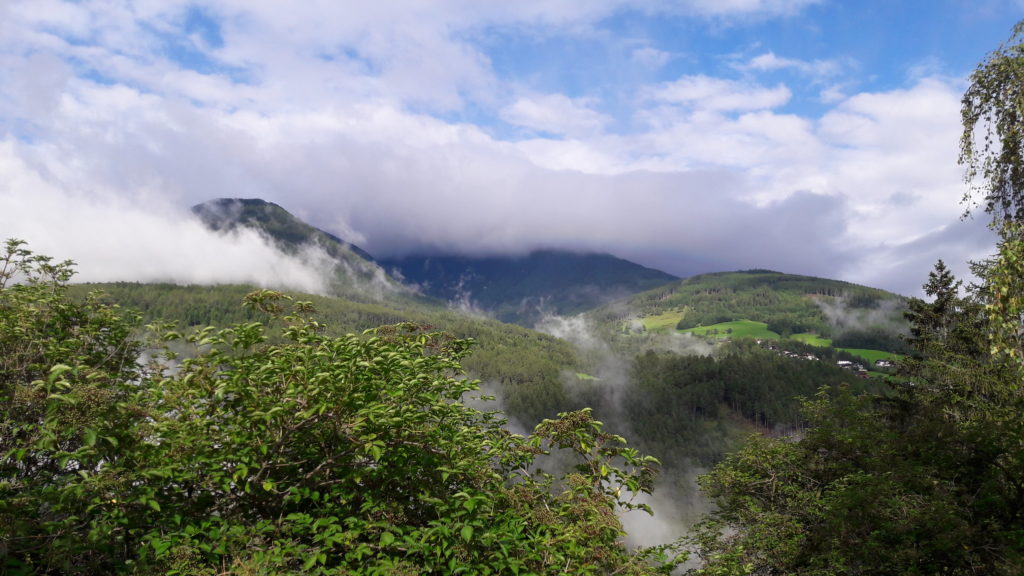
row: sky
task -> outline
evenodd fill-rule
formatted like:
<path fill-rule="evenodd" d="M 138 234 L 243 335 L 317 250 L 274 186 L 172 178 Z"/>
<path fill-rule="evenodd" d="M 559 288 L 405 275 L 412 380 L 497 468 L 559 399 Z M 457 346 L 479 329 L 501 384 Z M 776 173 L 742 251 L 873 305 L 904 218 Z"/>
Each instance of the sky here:
<path fill-rule="evenodd" d="M 606 252 L 679 275 L 756 267 L 842 279 L 914 295 L 939 257 L 963 275 L 968 261 L 992 253 L 994 240 L 981 213 L 963 220 L 965 186 L 958 160 L 960 98 L 976 65 L 1005 39 L 1024 12 L 1022 0 L 432 0 L 356 1 L 0 0 L 0 238 L 24 238 L 33 250 L 78 262 L 81 280 L 280 283 L 315 291 L 320 281 L 308 264 L 287 259 L 253 233 L 218 237 L 190 218 L 189 206 L 217 197 L 264 198 L 380 257 L 427 253 L 520 254 L 543 247 Z"/>

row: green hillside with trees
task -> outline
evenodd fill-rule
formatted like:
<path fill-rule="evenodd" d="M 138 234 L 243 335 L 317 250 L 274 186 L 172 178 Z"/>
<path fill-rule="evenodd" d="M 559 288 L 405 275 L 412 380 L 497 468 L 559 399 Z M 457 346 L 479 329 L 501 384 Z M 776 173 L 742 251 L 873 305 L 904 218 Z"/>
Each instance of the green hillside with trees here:
<path fill-rule="evenodd" d="M 563 388 L 564 373 L 583 369 L 576 352 L 568 342 L 524 328 L 450 310 L 439 303 L 415 299 L 391 298 L 384 300 L 359 302 L 338 298 L 296 293 L 297 298 L 311 302 L 318 311 L 317 317 L 330 335 L 341 335 L 402 322 L 413 322 L 475 341 L 472 353 L 462 360 L 463 366 L 475 377 L 501 389 L 503 408 L 516 418 L 531 425 L 569 408 L 571 404 Z M 140 311 L 145 322 L 164 320 L 172 321 L 178 330 L 207 325 L 224 326 L 255 321 L 259 317 L 254 311 L 241 305 L 244 297 L 255 288 L 243 286 L 182 286 L 167 284 L 110 283 L 71 286 L 71 293 L 80 298 L 92 290 L 103 291 L 103 301 Z"/>
<path fill-rule="evenodd" d="M 905 304 L 903 297 L 877 289 L 840 281 L 761 270 L 749 270 L 698 275 L 630 297 L 609 307 L 597 316 L 604 321 L 621 321 L 625 318 L 637 318 L 649 329 L 661 329 L 670 325 L 670 320 L 676 319 L 674 328 L 682 330 L 739 320 L 747 320 L 766 323 L 768 330 L 783 336 L 808 332 L 831 338 L 864 330 L 863 325 L 886 325 L 890 328 L 906 326 L 901 317 Z M 654 319 L 648 326 L 647 318 Z"/>

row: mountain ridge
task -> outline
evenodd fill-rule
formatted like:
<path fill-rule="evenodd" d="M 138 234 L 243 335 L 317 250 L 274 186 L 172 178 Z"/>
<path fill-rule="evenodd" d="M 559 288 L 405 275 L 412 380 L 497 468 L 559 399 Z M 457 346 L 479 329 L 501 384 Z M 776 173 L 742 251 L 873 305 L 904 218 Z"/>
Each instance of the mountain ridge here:
<path fill-rule="evenodd" d="M 498 319 L 530 326 L 544 314 L 568 315 L 579 313 L 628 295 L 678 280 L 676 276 L 605 253 L 583 253 L 560 249 L 541 249 L 524 255 L 475 257 L 455 255 L 409 256 L 399 259 L 379 260 L 383 266 L 433 297 L 491 311 Z"/>
<path fill-rule="evenodd" d="M 191 212 L 201 219 L 208 227 L 216 231 L 234 229 L 240 226 L 244 226 L 260 230 L 267 234 L 281 246 L 291 251 L 310 241 L 318 241 L 330 256 L 338 258 L 342 250 L 350 251 L 361 259 L 373 262 L 374 258 L 367 252 L 354 244 L 335 235 L 307 223 L 276 203 L 257 198 L 219 198 L 191 206 Z"/>
<path fill-rule="evenodd" d="M 362 279 L 371 279 L 376 275 L 412 287 L 424 296 L 446 302 L 450 307 L 466 309 L 491 315 L 500 320 L 529 327 L 547 314 L 565 315 L 578 313 L 625 296 L 676 280 L 676 276 L 607 254 L 574 252 L 562 249 L 538 250 L 522 256 L 475 257 L 459 255 L 409 256 L 393 259 L 377 259 L 367 251 L 334 234 L 308 224 L 277 204 L 256 198 L 219 198 L 193 206 L 191 211 L 213 230 L 224 231 L 243 227 L 257 230 L 266 235 L 285 253 L 297 255 L 308 245 L 318 246 L 343 267 Z"/>

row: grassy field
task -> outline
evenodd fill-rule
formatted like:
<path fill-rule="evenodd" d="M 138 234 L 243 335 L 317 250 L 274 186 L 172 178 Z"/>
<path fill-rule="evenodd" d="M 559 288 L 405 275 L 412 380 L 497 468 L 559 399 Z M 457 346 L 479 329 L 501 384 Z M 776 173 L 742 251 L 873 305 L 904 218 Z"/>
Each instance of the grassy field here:
<path fill-rule="evenodd" d="M 653 316 L 649 316 L 641 318 L 646 330 L 650 332 L 656 332 L 673 331 L 685 313 L 679 310 L 670 310 L 661 314 Z"/>
<path fill-rule="evenodd" d="M 790 335 L 791 340 L 796 340 L 806 344 L 821 347 L 826 347 L 831 346 L 831 339 L 824 338 L 812 333 L 801 333 L 797 334 Z"/>
<path fill-rule="evenodd" d="M 900 358 L 900 355 L 888 352 L 868 349 L 844 348 L 839 348 L 836 350 L 841 350 L 864 359 L 872 364 L 877 360 L 881 359 L 896 360 Z"/>
<path fill-rule="evenodd" d="M 720 339 L 729 338 L 748 338 L 771 339 L 777 340 L 781 337 L 776 333 L 768 330 L 766 323 L 743 320 L 726 322 L 704 327 L 698 327 L 682 331 L 705 337 L 716 337 Z"/>
<path fill-rule="evenodd" d="M 767 324 L 748 320 L 737 320 L 708 326 L 698 327 L 680 331 L 707 338 L 725 339 L 752 338 L 768 340 L 779 340 L 780 335 L 767 329 Z M 653 332 L 672 331 L 685 314 L 677 310 L 672 310 L 661 314 L 642 318 L 646 330 Z M 895 360 L 899 358 L 898 354 L 871 349 L 837 348 L 861 358 L 871 365 L 877 360 L 882 359 Z M 831 346 L 832 340 L 807 332 L 791 335 L 790 339 L 814 346 L 823 347 Z M 583 380 L 585 376 L 577 375 Z"/>

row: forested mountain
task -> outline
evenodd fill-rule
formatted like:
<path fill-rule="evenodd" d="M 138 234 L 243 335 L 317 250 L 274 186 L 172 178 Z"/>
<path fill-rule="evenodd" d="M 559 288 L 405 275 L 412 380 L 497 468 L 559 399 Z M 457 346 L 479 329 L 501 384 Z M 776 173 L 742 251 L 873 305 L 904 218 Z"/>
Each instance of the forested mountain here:
<path fill-rule="evenodd" d="M 789 340 L 782 348 L 825 360 L 813 364 L 745 343 L 690 350 L 664 347 L 656 335 L 741 319 L 767 323 L 766 330 L 783 337 L 813 333 L 820 344 L 854 342 L 857 347 L 900 352 L 903 299 L 883 291 L 838 281 L 759 270 L 701 275 L 683 280 L 607 255 L 544 250 L 520 257 L 473 258 L 442 256 L 373 261 L 367 253 L 298 219 L 279 206 L 260 200 L 218 200 L 197 206 L 194 211 L 216 230 L 248 225 L 262 231 L 291 254 L 316 244 L 344 264 L 342 276 L 355 265 L 382 273 L 377 264 L 399 272 L 395 275 L 436 300 L 405 289 L 371 299 L 340 289 L 341 298 L 295 295 L 313 303 L 330 334 L 354 332 L 410 320 L 477 341 L 463 366 L 501 400 L 502 409 L 527 428 L 562 411 L 594 406 L 598 414 L 634 431 L 634 440 L 673 468 L 682 469 L 687 461 L 711 465 L 751 430 L 793 429 L 801 424 L 797 397 L 812 394 L 819 386 L 845 383 L 859 390 L 872 387 L 836 365 L 836 358 L 856 359 L 836 350 Z M 251 322 L 254 314 L 238 305 L 249 289 L 241 286 L 193 287 L 120 283 L 99 286 L 113 303 L 140 310 L 147 320 L 168 319 L 183 327 Z M 609 348 L 579 348 L 551 336 L 465 313 L 452 302 L 489 311 L 499 319 L 532 325 L 542 312 L 564 314 L 599 305 L 616 296 L 623 298 L 583 316 Z M 608 372 L 609 363 L 622 367 Z"/>
<path fill-rule="evenodd" d="M 500 320 L 530 326 L 544 314 L 568 315 L 584 311 L 619 298 L 677 280 L 675 276 L 606 254 L 584 254 L 558 250 L 540 250 L 521 256 L 466 257 L 462 256 L 410 256 L 399 259 L 379 261 L 387 270 L 398 270 L 405 281 L 416 285 L 426 294 L 443 300 L 461 303 L 491 312 Z"/>
<path fill-rule="evenodd" d="M 797 397 L 812 395 L 820 386 L 844 384 L 856 390 L 875 390 L 878 386 L 836 366 L 839 359 L 856 360 L 828 343 L 900 352 L 903 299 L 886 292 L 843 282 L 760 270 L 706 274 L 683 280 L 607 255 L 544 250 L 520 257 L 463 258 L 441 256 L 374 261 L 360 249 L 302 222 L 277 205 L 259 200 L 219 200 L 197 206 L 194 210 L 214 229 L 251 226 L 269 235 L 283 250 L 299 254 L 307 245 L 319 246 L 342 263 L 342 277 L 355 265 L 382 275 L 382 266 L 398 272 L 394 275 L 420 291 L 399 290 L 368 299 L 356 287 L 335 292 L 342 298 L 294 295 L 315 305 L 319 319 L 333 336 L 411 320 L 477 342 L 462 362 L 471 376 L 482 379 L 485 389 L 500 398 L 500 408 L 526 429 L 561 412 L 593 406 L 598 416 L 632 432 L 635 444 L 661 459 L 670 470 L 683 471 L 690 463 L 713 464 L 750 432 L 792 430 L 803 424 Z M 253 312 L 239 306 L 249 288 L 241 286 L 193 287 L 120 283 L 89 287 L 102 289 L 111 302 L 141 311 L 147 320 L 168 319 L 183 328 L 254 321 Z M 666 346 L 658 337 L 740 319 L 766 323 L 766 329 L 778 338 L 814 334 L 818 347 L 790 339 L 773 351 L 743 340 L 741 333 L 729 334 L 735 342 L 709 347 Z M 568 313 L 590 309 L 582 318 L 602 344 L 595 348 L 574 346 L 565 340 L 464 312 L 467 306 L 472 313 L 485 309 L 499 319 L 532 325 L 543 313 Z M 798 355 L 813 356 L 818 362 L 799 360 Z M 593 310 L 615 296 L 622 299 Z"/>
<path fill-rule="evenodd" d="M 619 346 L 614 340 L 598 350 L 577 347 L 553 336 L 450 309 L 436 303 L 407 300 L 356 302 L 337 298 L 295 294 L 295 298 L 311 302 L 329 333 L 338 335 L 411 320 L 476 342 L 462 363 L 471 375 L 484 381 L 486 390 L 498 396 L 502 410 L 527 428 L 560 412 L 592 406 L 598 416 L 633 431 L 633 441 L 678 471 L 689 463 L 712 464 L 752 430 L 792 429 L 802 422 L 797 397 L 813 394 L 820 386 L 844 383 L 858 390 L 877 389 L 878 384 L 864 381 L 836 366 L 837 351 L 790 341 L 780 347 L 794 352 L 794 358 L 740 340 L 707 350 L 665 349 L 655 336 L 634 335 L 631 345 Z M 212 324 L 226 326 L 258 320 L 258 314 L 240 304 L 251 288 L 243 286 L 198 287 L 163 284 L 112 283 L 73 286 L 73 293 L 82 298 L 88 290 L 101 290 L 109 302 L 140 311 L 146 321 L 165 319 L 175 322 L 180 330 Z M 811 352 L 821 361 L 810 363 L 795 356 Z"/>

